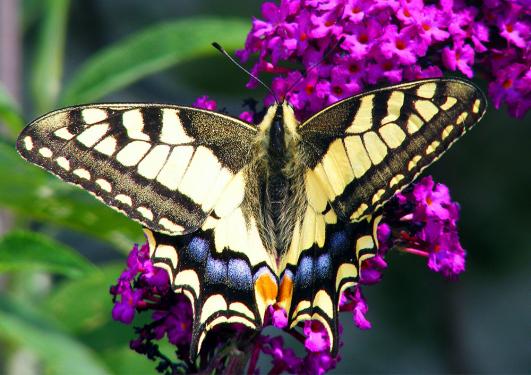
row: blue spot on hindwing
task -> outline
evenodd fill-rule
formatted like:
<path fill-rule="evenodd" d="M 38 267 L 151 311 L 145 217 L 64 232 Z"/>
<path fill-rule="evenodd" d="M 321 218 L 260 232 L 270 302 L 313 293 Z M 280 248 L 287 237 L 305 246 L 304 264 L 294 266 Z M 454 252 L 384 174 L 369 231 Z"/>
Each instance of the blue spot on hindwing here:
<path fill-rule="evenodd" d="M 316 265 L 316 272 L 319 278 L 319 279 L 324 280 L 328 279 L 331 275 L 331 262 L 330 255 L 326 253 L 321 255 L 317 258 Z"/>
<path fill-rule="evenodd" d="M 233 288 L 242 290 L 243 289 L 252 289 L 253 285 L 251 270 L 247 262 L 241 259 L 230 259 L 228 265 L 228 282 L 230 287 Z"/>
<path fill-rule="evenodd" d="M 188 249 L 189 255 L 194 261 L 199 263 L 203 263 L 208 255 L 209 251 L 209 240 L 197 236 L 192 238 L 188 245 Z"/>
<path fill-rule="evenodd" d="M 227 267 L 226 263 L 222 260 L 217 259 L 209 257 L 206 263 L 206 280 L 210 283 L 217 284 L 222 283 L 226 283 Z"/>
<path fill-rule="evenodd" d="M 345 230 L 341 230 L 336 232 L 335 232 L 330 235 L 330 246 L 329 244 L 330 251 L 333 257 L 339 256 L 347 251 L 349 251 L 350 243 L 348 236 Z"/>
<path fill-rule="evenodd" d="M 300 261 L 296 273 L 295 284 L 299 287 L 305 288 L 310 286 L 312 281 L 314 263 L 312 258 L 308 256 L 303 256 Z"/>

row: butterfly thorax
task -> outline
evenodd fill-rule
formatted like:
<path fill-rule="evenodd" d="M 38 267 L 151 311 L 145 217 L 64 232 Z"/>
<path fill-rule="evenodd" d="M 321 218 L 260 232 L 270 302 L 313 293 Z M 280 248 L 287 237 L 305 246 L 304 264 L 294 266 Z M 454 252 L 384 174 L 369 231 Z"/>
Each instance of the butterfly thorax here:
<path fill-rule="evenodd" d="M 269 173 L 267 177 L 267 181 L 264 187 L 267 198 L 270 208 L 269 212 L 273 223 L 279 223 L 281 217 L 283 205 L 287 197 L 289 185 L 284 170 L 287 160 L 284 128 L 281 107 L 277 107 L 276 114 L 269 130 L 268 161 L 268 169 Z M 280 225 L 274 225 L 274 234 L 277 239 L 281 236 Z M 283 250 L 277 248 L 277 254 Z"/>

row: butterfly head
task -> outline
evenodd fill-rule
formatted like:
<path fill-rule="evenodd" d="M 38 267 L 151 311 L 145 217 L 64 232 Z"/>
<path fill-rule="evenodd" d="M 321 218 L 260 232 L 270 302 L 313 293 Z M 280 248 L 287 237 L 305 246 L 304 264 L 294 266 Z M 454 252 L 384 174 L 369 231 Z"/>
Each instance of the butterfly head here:
<path fill-rule="evenodd" d="M 275 103 L 268 108 L 264 117 L 259 126 L 260 131 L 269 139 L 269 143 L 272 151 L 276 152 L 280 152 L 285 149 L 286 139 L 296 137 L 298 123 L 293 108 L 285 101 L 280 104 Z"/>

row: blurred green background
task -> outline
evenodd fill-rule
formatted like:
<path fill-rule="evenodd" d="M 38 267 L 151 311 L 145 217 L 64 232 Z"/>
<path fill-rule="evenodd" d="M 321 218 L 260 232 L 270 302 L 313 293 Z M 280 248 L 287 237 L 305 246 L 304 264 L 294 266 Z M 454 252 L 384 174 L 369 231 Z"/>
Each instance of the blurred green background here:
<path fill-rule="evenodd" d="M 263 90 L 248 91 L 244 87 L 247 78 L 209 45 L 214 39 L 231 51 L 242 47 L 253 16 L 259 16 L 260 1 L 139 1 L 0 0 L 0 121 L 2 125 L 0 148 L 0 204 L 3 208 L 0 253 L 0 374 L 114 374 L 153 373 L 154 364 L 127 348 L 133 329 L 111 321 L 111 300 L 108 289 L 123 268 L 125 256 L 135 241 L 143 240 L 140 228 L 78 189 L 68 186 L 36 167 L 24 163 L 14 151 L 14 139 L 23 124 L 48 111 L 65 105 L 107 101 L 134 101 L 190 104 L 200 95 L 207 94 L 234 115 L 240 112 L 244 98 L 263 99 Z M 373 329 L 364 332 L 355 328 L 349 315 L 344 316 L 342 359 L 334 373 L 439 373 L 443 372 L 520 373 L 531 372 L 531 196 L 531 116 L 518 121 L 491 107 L 482 123 L 428 172 L 450 187 L 453 198 L 462 204 L 460 231 L 463 246 L 468 250 L 467 271 L 458 282 L 449 282 L 428 270 L 423 259 L 393 253 L 388 258 L 390 266 L 381 284 L 365 289 Z"/>

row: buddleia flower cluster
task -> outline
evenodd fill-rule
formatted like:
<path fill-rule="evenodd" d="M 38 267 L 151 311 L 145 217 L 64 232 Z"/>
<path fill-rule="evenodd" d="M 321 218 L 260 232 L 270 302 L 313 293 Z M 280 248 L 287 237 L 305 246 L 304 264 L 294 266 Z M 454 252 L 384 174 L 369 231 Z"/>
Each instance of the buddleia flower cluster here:
<path fill-rule="evenodd" d="M 522 1 L 491 0 L 480 2 L 443 0 L 430 2 L 415 0 L 404 1 L 358 0 L 283 0 L 279 4 L 267 2 L 262 5 L 262 19 L 254 19 L 244 47 L 237 55 L 244 63 L 252 56 L 258 56 L 251 72 L 259 76 L 271 75 L 273 91 L 277 97 L 284 98 L 294 107 L 297 117 L 302 120 L 338 100 L 365 91 L 375 85 L 391 84 L 422 78 L 439 77 L 446 73 L 460 73 L 470 78 L 479 74 L 489 82 L 489 94 L 496 108 L 505 104 L 512 116 L 523 116 L 531 106 L 531 87 L 530 8 Z M 238 325 L 216 327 L 203 346 L 199 358 L 191 359 L 188 354 L 191 343 L 192 309 L 189 301 L 182 295 L 172 291 L 165 271 L 154 267 L 150 259 L 148 245 L 133 247 L 128 259 L 127 267 L 111 291 L 114 301 L 113 318 L 130 325 L 137 313 L 151 313 L 151 322 L 136 329 L 137 337 L 130 342 L 132 349 L 158 362 L 158 371 L 165 373 L 187 373 L 200 371 L 224 373 L 258 373 L 258 360 L 263 354 L 271 358 L 269 373 L 322 374 L 334 368 L 341 357 L 329 354 L 330 342 L 324 327 L 317 321 L 308 321 L 289 331 L 286 311 L 276 305 L 268 307 L 264 324 L 284 331 L 284 336 L 253 333 Z M 384 215 L 378 230 L 379 249 L 377 255 L 362 262 L 359 284 L 345 291 L 340 299 L 339 308 L 351 314 L 353 322 L 359 329 L 369 329 L 368 306 L 363 294 L 365 287 L 379 283 L 387 266 L 385 258 L 390 250 L 424 257 L 430 270 L 453 280 L 465 270 L 465 253 L 458 236 L 459 205 L 451 199 L 448 187 L 424 177 L 393 197 L 384 207 Z M 247 101 L 248 110 L 238 116 L 249 123 L 258 123 L 263 112 L 257 109 L 257 101 Z M 283 343 L 286 333 L 298 340 L 307 352 L 301 357 Z M 217 102 L 205 96 L 193 103 L 198 108 L 217 110 Z M 157 343 L 164 338 L 174 346 L 174 353 L 162 353 Z M 264 106 L 272 104 L 274 97 L 265 97 Z M 247 86 L 252 89 L 257 83 L 252 79 Z"/>
<path fill-rule="evenodd" d="M 479 75 L 489 81 L 488 92 L 496 108 L 506 104 L 510 114 L 520 118 L 531 108 L 531 7 L 528 0 L 492 0 L 482 1 L 446 0 L 434 1 L 412 0 L 282 0 L 279 5 L 268 1 L 262 5 L 262 19 L 254 19 L 243 50 L 237 54 L 244 61 L 255 54 L 258 58 L 252 70 L 255 75 L 266 73 L 273 75 L 272 87 L 278 97 L 286 97 L 302 119 L 339 100 L 361 92 L 373 85 L 395 83 L 423 78 L 441 77 L 443 73 L 458 72 L 469 78 Z M 247 87 L 254 87 L 257 81 L 251 80 Z M 268 106 L 273 99 L 270 95 L 265 101 Z M 293 63 L 300 64 L 300 68 L 292 69 Z M 317 64 L 318 68 L 310 69 Z"/>

